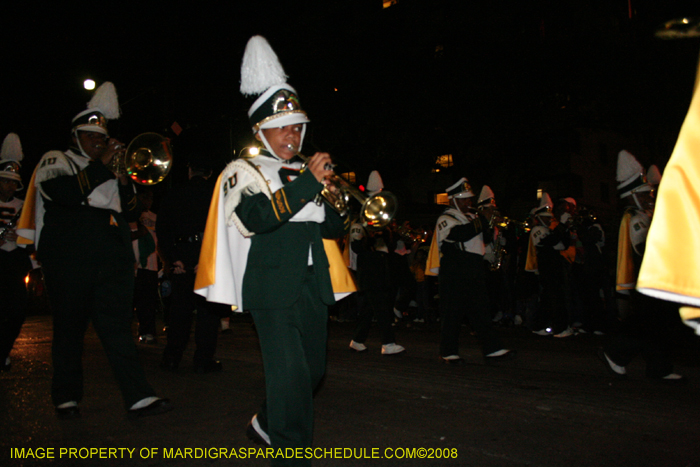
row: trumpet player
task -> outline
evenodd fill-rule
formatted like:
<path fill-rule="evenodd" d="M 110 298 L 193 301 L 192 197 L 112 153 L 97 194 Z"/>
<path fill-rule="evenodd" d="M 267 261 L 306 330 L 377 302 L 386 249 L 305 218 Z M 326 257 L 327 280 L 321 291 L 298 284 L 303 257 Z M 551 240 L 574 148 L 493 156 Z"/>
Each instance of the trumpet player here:
<path fill-rule="evenodd" d="M 255 138 L 263 144 L 260 154 L 250 159 L 236 159 L 222 172 L 214 193 L 215 200 L 221 208 L 208 218 L 195 289 L 209 300 L 225 303 L 250 311 L 258 332 L 264 368 L 266 389 L 264 402 L 248 424 L 247 435 L 252 441 L 278 449 L 311 447 L 313 431 L 313 392 L 325 373 L 328 311 L 327 307 L 335 302 L 329 269 L 331 262 L 324 248 L 323 239 L 341 238 L 349 231 L 349 216 L 342 217 L 325 203 L 318 204 L 313 200 L 323 187 L 325 179 L 333 175 L 328 153 L 316 153 L 305 167 L 298 157 L 309 120 L 294 89 L 286 83 L 286 75 L 269 43 L 262 36 L 254 36 L 247 44 L 241 68 L 241 93 L 258 96 L 247 113 Z M 215 252 L 206 253 L 212 233 L 217 231 Z M 335 248 L 341 270 L 349 274 L 335 242 L 329 242 Z M 310 459 L 297 459 L 299 465 L 310 465 Z M 211 271 L 217 272 L 213 282 L 209 275 Z M 271 68 L 275 70 L 272 76 L 267 73 Z"/>
<path fill-rule="evenodd" d="M 453 365 L 463 364 L 464 360 L 459 356 L 459 336 L 462 322 L 466 318 L 480 341 L 483 354 L 487 361 L 512 356 L 514 352 L 505 348 L 492 326 L 488 311 L 488 295 L 486 291 L 485 269 L 483 265 L 486 239 L 490 236 L 489 221 L 473 207 L 474 195 L 465 177 L 446 189 L 451 204 L 438 219 L 435 231 L 440 253 L 439 284 L 441 327 L 440 356 L 443 362 Z"/>
<path fill-rule="evenodd" d="M 53 376 L 51 394 L 57 416 L 62 419 L 73 419 L 81 416 L 79 405 L 83 398 L 82 350 L 85 331 L 91 321 L 102 343 L 122 394 L 129 418 L 159 414 L 172 409 L 170 401 L 158 397 L 147 381 L 131 333 L 134 280 L 134 256 L 131 244 L 129 222 L 137 220 L 141 210 L 132 182 L 124 176 L 117 178 L 109 168 L 113 158 L 121 151 L 121 144 L 108 135 L 107 120 L 120 116 L 116 91 L 112 83 L 107 82 L 98 88 L 86 109 L 75 116 L 72 122 L 72 147 L 66 151 L 50 151 L 42 157 L 35 172 L 34 181 L 36 208 L 36 229 L 32 235 L 43 270 L 53 315 Z"/>
<path fill-rule="evenodd" d="M 503 235 L 503 228 L 499 224 L 504 221 L 496 205 L 495 195 L 489 186 L 484 185 L 477 201 L 477 209 L 489 222 L 491 234 L 489 241 L 485 243 L 485 250 L 484 259 L 487 272 L 487 285 L 489 297 L 489 314 L 494 322 L 499 322 L 505 317 L 501 306 L 502 303 L 507 303 L 507 300 L 501 300 L 502 295 L 501 291 L 504 287 L 503 263 L 505 254 L 505 245 L 506 239 Z"/>

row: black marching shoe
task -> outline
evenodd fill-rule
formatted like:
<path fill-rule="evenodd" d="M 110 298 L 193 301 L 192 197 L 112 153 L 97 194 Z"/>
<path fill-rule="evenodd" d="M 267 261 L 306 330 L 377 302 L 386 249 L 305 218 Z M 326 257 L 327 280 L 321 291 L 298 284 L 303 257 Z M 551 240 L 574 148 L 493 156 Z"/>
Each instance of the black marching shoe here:
<path fill-rule="evenodd" d="M 466 364 L 465 360 L 457 355 L 449 355 L 451 356 L 442 357 L 441 355 L 440 359 L 444 364 L 448 364 L 452 366 L 461 366 Z"/>
<path fill-rule="evenodd" d="M 254 443 L 268 447 L 271 447 L 269 436 L 262 429 L 259 424 L 257 420 L 257 413 L 248 423 L 246 429 L 246 434 L 247 438 L 254 442 Z"/>
<path fill-rule="evenodd" d="M 76 404 L 71 406 L 63 407 L 56 407 L 55 410 L 58 419 L 63 420 L 69 420 L 81 418 L 81 414 L 80 409 Z"/>
<path fill-rule="evenodd" d="M 675 373 L 671 373 L 663 377 L 648 377 L 648 379 L 654 382 L 674 386 L 683 386 L 688 384 L 688 379 L 684 376 Z"/>
<path fill-rule="evenodd" d="M 490 362 L 509 360 L 516 356 L 516 351 L 509 349 L 500 349 L 500 350 L 493 352 L 489 354 L 485 355 L 485 361 Z"/>
<path fill-rule="evenodd" d="M 160 366 L 160 368 L 165 370 L 174 372 L 178 370 L 179 365 L 178 361 L 170 357 L 166 357 L 164 356 L 161 361 Z"/>
<path fill-rule="evenodd" d="M 219 361 L 214 359 L 202 362 L 194 362 L 194 372 L 200 374 L 216 372 L 222 371 L 222 363 Z"/>
<path fill-rule="evenodd" d="M 134 419 L 161 414 L 171 411 L 173 407 L 169 399 L 162 398 L 158 398 L 149 404 L 143 407 L 136 409 L 131 409 L 127 411 L 127 417 L 130 419 Z"/>

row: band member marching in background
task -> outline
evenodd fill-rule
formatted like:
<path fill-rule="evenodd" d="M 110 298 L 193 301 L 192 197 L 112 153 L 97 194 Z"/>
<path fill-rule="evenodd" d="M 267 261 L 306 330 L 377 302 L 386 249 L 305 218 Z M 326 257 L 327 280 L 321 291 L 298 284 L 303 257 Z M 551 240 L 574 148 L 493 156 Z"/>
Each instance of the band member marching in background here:
<path fill-rule="evenodd" d="M 34 249 L 17 243 L 16 226 L 24 201 L 14 196 L 17 191 L 23 189 L 22 181 L 19 173 L 20 163 L 24 156 L 18 134 L 10 133 L 5 137 L 0 154 L 0 296 L 3 303 L 0 318 L 0 371 L 9 371 L 11 367 L 10 353 L 26 317 L 27 295 L 24 279 L 32 266 L 28 255 Z"/>
<path fill-rule="evenodd" d="M 485 244 L 485 250 L 484 259 L 487 272 L 487 286 L 489 297 L 489 314 L 494 322 L 500 322 L 504 317 L 504 306 L 507 302 L 504 292 L 504 274 L 503 263 L 505 259 L 505 249 L 506 239 L 503 233 L 503 228 L 497 224 L 503 221 L 497 207 L 495 195 L 489 186 L 484 185 L 477 201 L 477 209 L 489 222 L 491 237 Z"/>
<path fill-rule="evenodd" d="M 543 193 L 540 204 L 533 214 L 538 223 L 531 231 L 526 271 L 537 272 L 541 288 L 539 316 L 535 317 L 533 325 L 533 333 L 543 336 L 553 335 L 562 338 L 573 335 L 573 331 L 568 325 L 569 321 L 564 283 L 563 279 L 565 274 L 565 260 L 561 253 L 568 249 L 570 237 L 567 227 L 567 222 L 571 217 L 569 213 L 564 213 L 559 220 L 555 219 L 552 213 L 552 202 L 550 197 L 547 193 Z"/>
<path fill-rule="evenodd" d="M 147 381 L 132 338 L 131 325 L 133 317 L 134 260 L 129 223 L 137 220 L 142 209 L 129 176 L 112 173 L 113 159 L 123 152 L 123 144 L 108 135 L 107 120 L 118 118 L 120 113 L 116 91 L 112 83 L 106 82 L 97 89 L 87 108 L 72 119 L 72 147 L 66 151 L 50 151 L 41 158 L 32 179 L 27 199 L 35 202 L 35 231 L 20 230 L 20 234 L 33 241 L 43 270 L 53 315 L 53 335 L 52 354 L 54 371 L 51 394 L 59 418 L 67 419 L 80 417 L 79 404 L 83 397 L 82 353 L 85 332 L 90 321 L 102 343 L 118 383 L 130 418 L 159 414 L 172 409 L 169 400 L 157 397 Z M 22 217 L 20 227 L 30 227 L 31 219 Z"/>
<path fill-rule="evenodd" d="M 459 337 L 462 322 L 466 318 L 480 341 L 484 357 L 489 361 L 514 355 L 514 351 L 504 348 L 492 325 L 488 310 L 488 297 L 483 256 L 485 252 L 485 237 L 490 239 L 489 221 L 472 207 L 474 195 L 465 177 L 446 189 L 451 206 L 438 218 L 435 236 L 433 240 L 439 250 L 439 284 L 441 328 L 440 356 L 443 362 L 455 365 L 465 363 L 459 353 Z M 431 256 L 428 260 L 428 266 L 435 274 L 435 248 L 431 245 Z"/>
<path fill-rule="evenodd" d="M 222 172 L 215 190 L 206 228 L 195 289 L 209 300 L 234 305 L 240 312 L 244 307 L 253 317 L 259 337 L 265 373 L 266 400 L 249 424 L 247 434 L 254 441 L 279 449 L 311 447 L 313 426 L 313 392 L 325 373 L 328 307 L 335 302 L 329 269 L 328 245 L 335 247 L 333 257 L 352 285 L 348 270 L 334 240 L 345 235 L 349 228 L 349 217 L 343 218 L 325 203 L 315 203 L 314 199 L 324 186 L 324 179 L 333 175 L 329 153 L 315 153 L 305 165 L 296 155 L 301 149 L 309 118 L 300 105 L 297 93 L 286 81 L 286 75 L 273 50 L 264 38 L 255 35 L 247 44 L 241 69 L 241 92 L 246 95 L 260 95 L 249 110 L 248 115 L 256 138 L 264 146 L 258 155 L 248 159 L 236 159 Z M 294 459 L 295 465 L 310 465 L 309 459 Z"/>
<path fill-rule="evenodd" d="M 686 378 L 673 372 L 673 366 L 670 355 L 671 331 L 679 321 L 676 304 L 641 294 L 635 289 L 640 267 L 645 253 L 648 231 L 654 211 L 655 201 L 653 189 L 646 179 L 643 167 L 631 153 L 623 149 L 618 155 L 617 176 L 619 196 L 626 206 L 620 226 L 618 243 L 616 291 L 620 295 L 627 298 L 629 302 L 629 311 L 622 321 L 620 332 L 610 337 L 599 356 L 609 371 L 619 377 L 627 376 L 626 366 L 640 353 L 646 361 L 646 376 L 651 379 L 671 384 L 683 384 L 687 382 Z"/>

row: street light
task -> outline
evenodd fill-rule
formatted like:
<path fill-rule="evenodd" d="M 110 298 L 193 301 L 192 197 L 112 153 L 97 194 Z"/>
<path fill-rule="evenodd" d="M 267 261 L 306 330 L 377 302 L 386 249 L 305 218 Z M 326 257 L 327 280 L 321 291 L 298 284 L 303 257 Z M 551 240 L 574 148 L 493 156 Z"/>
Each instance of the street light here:
<path fill-rule="evenodd" d="M 84 88 L 85 89 L 90 91 L 95 89 L 95 81 L 91 79 L 86 79 L 83 84 Z"/>

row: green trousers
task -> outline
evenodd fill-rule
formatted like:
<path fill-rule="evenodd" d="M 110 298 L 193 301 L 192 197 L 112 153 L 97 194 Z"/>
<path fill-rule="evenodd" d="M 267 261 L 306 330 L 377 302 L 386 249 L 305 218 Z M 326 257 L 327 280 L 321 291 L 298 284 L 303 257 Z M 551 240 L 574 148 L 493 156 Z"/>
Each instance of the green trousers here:
<path fill-rule="evenodd" d="M 311 268 L 307 274 L 299 300 L 289 308 L 269 310 L 251 310 L 259 338 L 264 366 L 266 386 L 266 399 L 258 415 L 258 422 L 270 437 L 272 447 L 276 449 L 311 447 L 313 434 L 313 393 L 325 373 L 327 337 L 327 306 L 320 300 L 315 276 Z M 274 459 L 272 465 L 298 466 L 311 464 L 310 459 Z"/>

